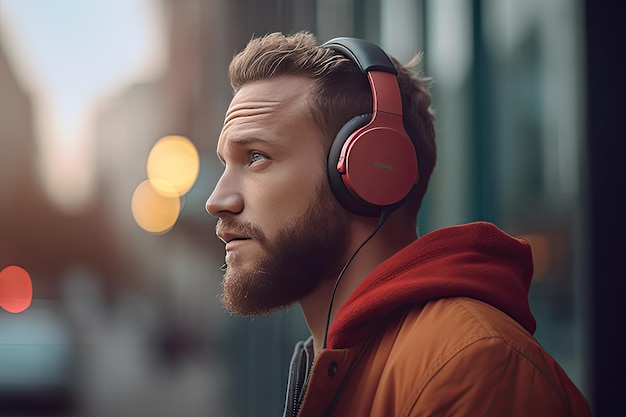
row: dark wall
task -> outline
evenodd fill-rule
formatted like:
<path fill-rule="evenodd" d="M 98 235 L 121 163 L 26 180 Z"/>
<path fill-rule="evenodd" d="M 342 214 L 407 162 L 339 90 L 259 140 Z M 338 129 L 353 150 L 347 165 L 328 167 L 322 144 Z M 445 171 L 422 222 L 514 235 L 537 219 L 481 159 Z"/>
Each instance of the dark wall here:
<path fill-rule="evenodd" d="M 626 294 L 626 274 L 620 261 L 626 246 L 623 241 L 626 210 L 625 198 L 626 190 L 626 175 L 623 170 L 626 153 L 624 126 L 626 109 L 625 100 L 624 77 L 626 73 L 623 41 L 626 35 L 621 2 L 586 0 L 585 9 L 587 49 L 587 133 L 588 173 L 590 228 L 591 309 L 592 313 L 590 349 L 591 355 L 592 399 L 595 417 L 613 416 L 620 415 L 624 411 L 623 379 L 626 374 L 626 349 L 623 341 L 625 324 L 624 294 Z"/>

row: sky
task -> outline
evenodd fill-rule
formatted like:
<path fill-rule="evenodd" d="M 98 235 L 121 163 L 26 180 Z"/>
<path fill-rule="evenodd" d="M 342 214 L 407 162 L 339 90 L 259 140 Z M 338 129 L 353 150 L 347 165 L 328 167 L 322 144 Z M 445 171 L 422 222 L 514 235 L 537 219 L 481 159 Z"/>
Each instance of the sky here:
<path fill-rule="evenodd" d="M 117 93 L 132 83 L 155 80 L 164 67 L 166 47 L 162 12 L 159 8 L 160 0 L 0 0 L 0 42 L 20 84 L 32 97 L 36 121 L 35 129 L 40 150 L 39 166 L 43 184 L 53 200 L 66 209 L 79 207 L 89 200 L 95 184 L 93 160 L 93 132 L 90 119 L 98 102 Z"/>

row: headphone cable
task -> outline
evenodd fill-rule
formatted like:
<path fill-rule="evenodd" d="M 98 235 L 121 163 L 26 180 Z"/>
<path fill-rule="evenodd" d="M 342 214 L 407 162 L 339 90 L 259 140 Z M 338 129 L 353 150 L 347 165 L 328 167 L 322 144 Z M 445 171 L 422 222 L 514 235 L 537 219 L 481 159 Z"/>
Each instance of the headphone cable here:
<path fill-rule="evenodd" d="M 323 342 L 322 349 L 326 348 L 328 334 L 330 323 L 333 304 L 335 296 L 339 283 L 348 267 L 359 252 L 365 245 L 368 242 L 373 238 L 385 223 L 390 213 L 390 211 L 383 209 L 380 214 L 379 221 L 377 226 L 374 230 L 360 245 L 354 252 L 343 267 L 337 278 L 331 295 L 325 329 L 324 334 L 324 338 Z"/>

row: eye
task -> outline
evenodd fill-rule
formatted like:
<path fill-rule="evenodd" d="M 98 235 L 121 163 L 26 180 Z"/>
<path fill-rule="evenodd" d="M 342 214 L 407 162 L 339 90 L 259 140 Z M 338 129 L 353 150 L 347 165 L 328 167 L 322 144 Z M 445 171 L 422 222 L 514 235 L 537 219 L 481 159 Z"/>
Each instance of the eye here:
<path fill-rule="evenodd" d="M 250 163 L 251 165 L 259 162 L 268 158 L 263 154 L 258 152 L 253 151 L 251 152 L 250 153 Z"/>

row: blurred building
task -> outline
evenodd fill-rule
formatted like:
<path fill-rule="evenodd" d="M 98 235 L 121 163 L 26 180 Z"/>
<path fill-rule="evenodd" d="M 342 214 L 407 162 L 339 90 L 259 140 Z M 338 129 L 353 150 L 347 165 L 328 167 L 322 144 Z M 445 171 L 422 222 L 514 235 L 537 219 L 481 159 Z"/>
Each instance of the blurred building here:
<path fill-rule="evenodd" d="M 108 228 L 109 219 L 103 207 L 96 202 L 82 213 L 73 215 L 61 212 L 50 201 L 42 189 L 37 170 L 37 149 L 33 127 L 33 108 L 29 94 L 18 83 L 4 53 L 0 48 L 0 174 L 0 270 L 13 264 L 23 268 L 30 274 L 33 284 L 33 302 L 29 309 L 16 317 L 0 310 L 0 415 L 15 415 L 23 413 L 67 413 L 75 407 L 76 358 L 75 353 L 76 334 L 71 324 L 65 321 L 59 301 L 63 292 L 63 276 L 79 266 L 90 270 L 104 280 L 105 295 L 113 293 L 117 282 L 119 259 Z"/>
<path fill-rule="evenodd" d="M 0 83 L 2 90 L 0 97 L 0 174 L 3 179 L 0 184 L 0 269 L 10 265 L 18 265 L 28 270 L 36 284 L 34 298 L 54 298 L 59 296 L 59 282 L 61 274 L 76 265 L 84 265 L 93 270 L 111 284 L 110 291 L 118 283 L 115 278 L 118 274 L 119 255 L 113 241 L 108 214 L 101 203 L 104 196 L 100 193 L 100 200 L 95 201 L 81 213 L 72 214 L 64 213 L 52 204 L 42 188 L 37 167 L 38 148 L 35 140 L 33 124 L 33 108 L 29 94 L 18 83 L 4 54 L 0 48 Z"/>

